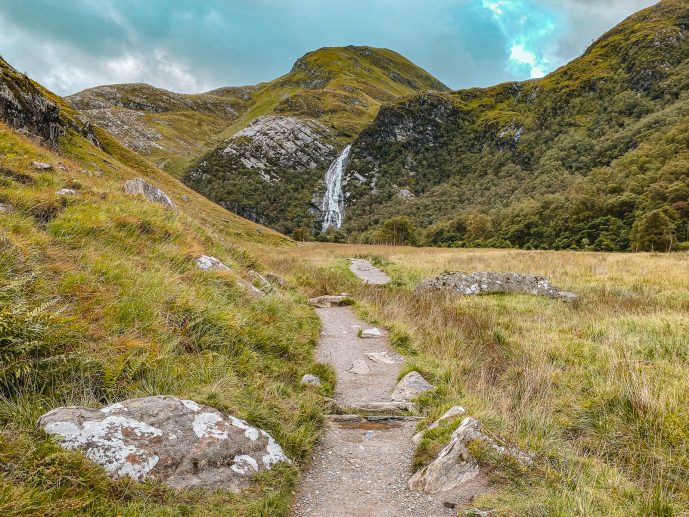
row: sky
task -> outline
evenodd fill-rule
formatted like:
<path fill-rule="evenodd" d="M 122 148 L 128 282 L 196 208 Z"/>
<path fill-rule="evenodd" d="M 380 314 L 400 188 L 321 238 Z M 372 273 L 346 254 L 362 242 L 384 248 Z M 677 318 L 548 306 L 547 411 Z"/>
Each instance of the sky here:
<path fill-rule="evenodd" d="M 579 55 L 598 37 L 631 14 L 656 2 L 652 0 L 0 0 L 0 54 L 12 65 L 57 93 L 67 95 L 89 87 L 113 83 L 144 82 L 174 91 L 189 93 L 206 91 L 223 86 L 254 84 L 275 78 L 289 71 L 294 60 L 309 51 L 326 46 L 361 45 L 390 48 L 405 56 L 454 89 L 495 84 L 506 81 L 541 77 Z"/>

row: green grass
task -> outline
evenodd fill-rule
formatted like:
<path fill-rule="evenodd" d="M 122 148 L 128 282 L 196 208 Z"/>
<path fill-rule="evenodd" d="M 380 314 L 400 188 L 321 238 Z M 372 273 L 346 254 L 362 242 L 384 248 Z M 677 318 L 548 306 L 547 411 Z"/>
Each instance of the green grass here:
<path fill-rule="evenodd" d="M 0 514 L 10 516 L 61 515 L 287 515 L 296 474 L 317 439 L 323 417 L 323 398 L 332 392 L 333 372 L 314 363 L 312 352 L 319 334 L 319 320 L 300 295 L 287 287 L 258 300 L 237 286 L 237 279 L 250 279 L 249 270 L 263 270 L 262 264 L 244 248 L 259 241 L 280 250 L 293 245 L 285 238 L 226 212 L 130 153 L 103 134 L 104 153 L 73 133 L 63 140 L 59 155 L 2 126 L 0 130 L 0 201 L 13 207 L 12 213 L 0 216 Z M 176 493 L 157 483 L 138 484 L 127 480 L 113 481 L 78 453 L 60 450 L 35 425 L 39 415 L 64 404 L 97 407 L 119 400 L 156 394 L 168 394 L 199 401 L 247 420 L 271 433 L 296 463 L 292 466 L 282 466 L 260 477 L 243 496 L 199 491 Z M 122 185 L 127 178 L 143 176 L 167 192 L 179 207 L 177 212 L 123 194 Z M 232 270 L 227 273 L 202 272 L 194 264 L 201 253 L 216 256 Z M 305 388 L 298 383 L 304 373 L 317 372 L 326 381 L 321 389 Z M 39 174 L 30 164 L 35 160 L 66 166 Z M 57 197 L 56 190 L 68 186 L 78 191 L 76 196 Z"/>

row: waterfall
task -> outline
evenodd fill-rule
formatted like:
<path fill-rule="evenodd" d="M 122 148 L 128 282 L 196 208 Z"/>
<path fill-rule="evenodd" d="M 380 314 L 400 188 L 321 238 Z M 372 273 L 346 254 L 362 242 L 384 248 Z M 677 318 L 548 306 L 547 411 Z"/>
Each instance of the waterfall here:
<path fill-rule="evenodd" d="M 340 228 L 343 221 L 344 199 L 342 189 L 342 178 L 344 173 L 351 148 L 349 144 L 331 165 L 327 172 L 325 180 L 326 184 L 326 192 L 323 201 L 323 213 L 324 211 L 322 231 L 326 231 L 329 227 Z"/>

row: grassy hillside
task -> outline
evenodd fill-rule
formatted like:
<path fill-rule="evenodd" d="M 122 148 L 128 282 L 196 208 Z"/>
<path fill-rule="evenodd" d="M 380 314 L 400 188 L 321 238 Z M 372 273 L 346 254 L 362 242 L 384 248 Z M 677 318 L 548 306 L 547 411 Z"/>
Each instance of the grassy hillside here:
<path fill-rule="evenodd" d="M 689 329 L 689 254 L 623 254 L 508 250 L 451 250 L 309 244 L 277 255 L 266 249 L 256 251 L 263 261 L 314 295 L 345 290 L 352 293 L 365 320 L 391 328 L 391 341 L 407 359 L 404 371 L 416 370 L 438 387 L 437 392 L 422 399 L 423 428 L 452 406 L 459 405 L 482 421 L 484 431 L 538 455 L 535 464 L 529 469 L 475 450 L 492 490 L 471 503 L 473 507 L 495 509 L 500 516 L 684 516 L 689 510 L 689 429 L 685 424 L 689 415 L 689 355 L 685 340 Z M 548 276 L 556 286 L 580 294 L 575 304 L 525 295 L 503 295 L 459 297 L 436 295 L 417 296 L 411 292 L 421 279 L 447 271 L 515 271 Z M 384 289 L 361 285 L 348 270 L 347 257 L 362 256 L 371 259 L 393 277 L 393 285 Z M 427 434 L 416 451 L 415 467 L 429 463 L 447 442 L 454 427 L 449 425 Z"/>
<path fill-rule="evenodd" d="M 447 87 L 399 54 L 386 49 L 348 46 L 322 49 L 307 54 L 296 62 L 288 74 L 262 86 L 255 94 L 251 106 L 220 135 L 230 139 L 203 156 L 184 175 L 184 182 L 211 199 L 225 203 L 240 214 L 287 233 L 300 226 L 319 227 L 320 214 L 317 202 L 323 195 L 323 180 L 328 167 L 337 154 L 375 118 L 382 104 L 412 93 L 428 90 L 445 91 Z M 242 146 L 233 136 L 260 116 L 274 115 L 318 122 L 327 130 L 322 143 L 332 147 L 332 151 L 318 156 L 319 164 L 314 168 L 294 167 L 277 162 L 264 169 L 248 168 L 239 160 L 222 152 L 229 145 Z M 244 152 L 249 156 L 262 155 L 261 149 Z M 288 138 L 278 142 L 288 149 L 291 143 Z M 268 175 L 277 180 L 269 182 L 265 180 Z"/>
<path fill-rule="evenodd" d="M 87 515 L 286 515 L 295 474 L 316 439 L 322 416 L 320 394 L 299 386 L 300 377 L 309 370 L 331 381 L 331 373 L 313 364 L 312 350 L 319 331 L 318 319 L 298 295 L 286 287 L 259 299 L 237 284 L 240 279 L 251 280 L 249 270 L 265 270 L 245 246 L 259 243 L 284 250 L 293 244 L 282 236 L 231 214 L 194 192 L 117 143 L 110 135 L 96 128 L 100 149 L 72 128 L 65 131 L 53 148 L 0 122 L 0 514 L 10 516 Z M 39 415 L 64 404 L 98 407 L 121 399 L 165 393 L 195 400 L 229 412 L 269 431 L 297 463 L 264 474 L 244 495 L 190 491 L 178 494 L 157 483 L 138 484 L 127 480 L 113 481 L 80 454 L 59 449 L 35 425 Z M 124 180 L 140 176 L 164 190 L 179 208 L 174 210 L 123 194 Z M 202 253 L 218 257 L 232 270 L 226 273 L 203 272 L 194 263 Z M 58 117 L 66 126 L 73 112 L 53 95 Z M 35 161 L 51 164 L 52 170 L 36 170 Z M 48 100 L 41 95 L 34 104 Z M 73 193 L 57 193 L 66 187 Z"/>
<path fill-rule="evenodd" d="M 616 250 L 643 249 L 667 250 L 689 240 L 689 169 L 687 165 L 686 118 L 689 108 L 686 88 L 689 83 L 689 7 L 685 1 L 666 0 L 633 16 L 595 42 L 583 56 L 542 79 L 437 95 L 427 94 L 406 98 L 382 109 L 376 120 L 354 143 L 347 184 L 348 202 L 345 229 L 354 239 L 379 240 L 381 223 L 396 215 L 405 215 L 425 231 L 426 243 L 449 246 L 484 245 L 540 248 Z"/>

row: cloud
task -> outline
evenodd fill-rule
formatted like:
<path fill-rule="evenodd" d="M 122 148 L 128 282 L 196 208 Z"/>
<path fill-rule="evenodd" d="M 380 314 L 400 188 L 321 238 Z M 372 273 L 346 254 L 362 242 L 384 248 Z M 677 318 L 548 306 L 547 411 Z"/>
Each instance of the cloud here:
<path fill-rule="evenodd" d="M 423 67 L 454 88 L 480 86 L 544 75 L 579 54 L 598 36 L 632 12 L 651 4 L 654 0 L 425 0 L 240 0 L 23 0 L 4 2 L 0 15 L 0 51 L 12 64 L 62 95 L 88 87 L 118 82 L 146 82 L 176 91 L 195 92 L 226 85 L 254 84 L 286 73 L 294 60 L 306 52 L 324 46 L 359 44 L 392 48 Z"/>

